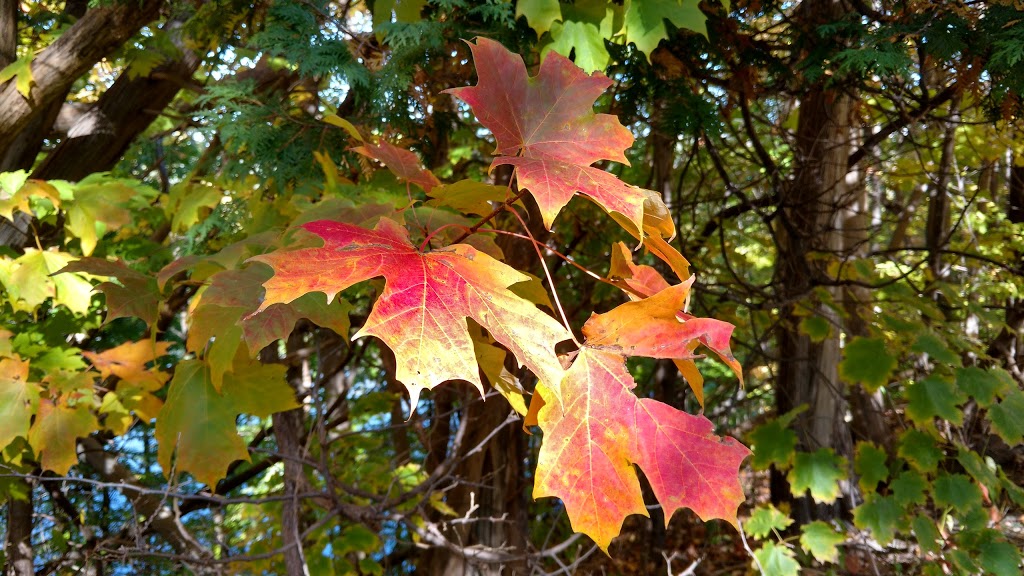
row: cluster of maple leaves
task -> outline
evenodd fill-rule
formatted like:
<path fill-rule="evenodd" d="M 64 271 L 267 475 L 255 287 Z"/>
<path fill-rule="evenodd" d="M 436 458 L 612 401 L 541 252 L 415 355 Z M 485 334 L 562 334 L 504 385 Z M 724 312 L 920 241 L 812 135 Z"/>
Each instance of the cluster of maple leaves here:
<path fill-rule="evenodd" d="M 360 282 L 383 276 L 385 283 L 357 337 L 375 336 L 395 353 L 397 379 L 408 388 L 413 408 L 422 392 L 449 380 L 465 380 L 484 392 L 481 371 L 526 420 L 543 431 L 534 495 L 560 497 L 575 530 L 586 533 L 605 551 L 628 514 L 647 514 L 635 465 L 643 471 L 669 519 L 678 508 L 690 508 L 703 519 L 722 518 L 736 524 L 736 510 L 743 497 L 737 470 L 750 451 L 733 438 L 715 436 L 710 420 L 634 394 L 635 383 L 624 362 L 631 355 L 674 360 L 703 406 L 702 379 L 694 362 L 702 345 L 742 376 L 730 350 L 731 324 L 685 313 L 693 281 L 687 261 L 665 240 L 675 234 L 671 218 L 658 194 L 629 185 L 592 164 L 602 160 L 623 162 L 634 137 L 614 116 L 593 113 L 594 102 L 611 83 L 600 73 L 589 75 L 555 52 L 547 55 L 537 75 L 530 78 L 523 60 L 494 41 L 479 38 L 471 47 L 479 78 L 478 85 L 448 91 L 468 105 L 497 141 L 493 166 L 512 165 L 519 191 L 472 182 L 445 185 L 420 165 L 415 154 L 384 141 L 370 143 L 348 121 L 329 119 L 361 144 L 352 150 L 384 163 L 398 178 L 423 189 L 431 200 L 405 211 L 441 224 L 417 247 L 400 211 L 377 205 L 322 205 L 285 233 L 259 233 L 212 256 L 180 258 L 151 279 L 117 262 L 88 257 L 69 264 L 62 272 L 113 278 L 97 287 L 108 296 L 108 317 L 138 316 L 152 326 L 168 283 L 185 272 L 202 285 L 189 310 L 190 328 L 185 348 L 197 358 L 178 362 L 164 403 L 152 394 L 166 383 L 167 375 L 149 366 L 168 346 L 144 340 L 88 357 L 102 376 L 116 375 L 122 382 L 110 396 L 127 418 L 129 410 L 156 422 L 160 464 L 167 470 L 186 471 L 211 486 L 224 475 L 228 461 L 249 458 L 233 422 L 239 412 L 263 416 L 297 406 L 280 366 L 255 361 L 258 351 L 289 334 L 300 318 L 347 335 L 351 305 L 335 296 Z M 528 191 L 536 201 L 549 229 L 562 209 L 577 192 L 594 202 L 685 281 L 672 285 L 653 267 L 634 263 L 628 245 L 614 244 L 608 281 L 620 287 L 630 301 L 587 320 L 580 343 L 570 328 L 537 306 L 549 304 L 537 278 L 503 264 L 492 238 L 480 233 L 482 226 Z M 45 410 L 70 410 L 81 423 L 70 437 L 85 436 L 98 425 L 87 406 L 47 401 L 0 427 L 0 445 L 16 436 L 48 435 L 45 429 L 29 431 L 30 419 L 46 423 Z M 38 404 L 38 389 L 28 382 L 28 365 L 9 358 L 3 360 L 11 399 Z M 498 376 L 507 349 L 539 379 L 531 397 Z M 57 449 L 29 438 L 46 468 L 63 473 L 74 463 L 74 444 Z M 555 346 L 573 341 L 577 350 L 560 359 Z M 475 221 L 451 213 L 477 215 Z"/>
<path fill-rule="evenodd" d="M 364 326 L 354 336 L 376 336 L 395 352 L 398 378 L 408 389 L 414 406 L 421 392 L 448 380 L 468 380 L 483 392 L 476 349 L 482 342 L 470 331 L 466 318 L 473 320 L 539 378 L 526 419 L 543 430 L 534 497 L 555 496 L 563 500 L 574 529 L 590 535 L 605 551 L 628 514 L 647 514 L 634 464 L 643 470 L 668 517 L 681 507 L 692 508 L 702 519 L 723 518 L 735 523 L 736 509 L 743 497 L 736 473 L 749 451 L 734 439 L 714 436 L 711 421 L 633 394 L 634 382 L 625 365 L 627 355 L 675 359 L 696 391 L 701 387 L 693 362 L 695 348 L 702 343 L 741 374 L 728 346 L 733 326 L 718 320 L 692 317 L 684 312 L 692 283 L 685 260 L 662 237 L 673 232 L 666 208 L 657 197 L 591 165 L 600 160 L 627 162 L 624 154 L 634 137 L 614 116 L 592 113 L 593 103 L 611 83 L 603 74 L 586 74 L 561 55 L 549 54 L 536 77 L 529 77 L 523 60 L 494 41 L 479 38 L 471 47 L 479 78 L 478 85 L 448 91 L 468 104 L 483 125 L 493 133 L 497 144 L 493 166 L 514 165 L 517 186 L 532 193 L 548 228 L 575 193 L 581 193 L 611 214 L 686 281 L 672 287 L 654 268 L 634 264 L 625 245 L 616 246 L 611 276 L 633 300 L 603 314 L 595 314 L 582 328 L 585 339 L 566 371 L 554 350 L 558 343 L 574 339 L 571 331 L 511 288 L 531 279 L 465 242 L 423 252 L 411 242 L 405 226 L 383 217 L 372 230 L 344 222 L 316 221 L 302 227 L 322 239 L 323 246 L 278 251 L 252 258 L 270 266 L 275 274 L 266 281 L 261 311 L 312 292 L 325 292 L 329 298 L 357 283 L 382 275 L 387 281 Z M 398 176 L 430 192 L 440 183 L 408 152 L 383 143 L 363 145 L 356 150 L 385 164 Z"/>

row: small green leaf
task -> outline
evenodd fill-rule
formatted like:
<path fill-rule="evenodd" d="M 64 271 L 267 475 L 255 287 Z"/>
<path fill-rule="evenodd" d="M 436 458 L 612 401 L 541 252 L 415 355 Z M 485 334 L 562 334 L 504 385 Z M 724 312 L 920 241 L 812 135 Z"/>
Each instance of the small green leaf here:
<path fill-rule="evenodd" d="M 493 211 L 494 207 L 491 203 L 503 203 L 508 195 L 508 187 L 481 183 L 473 180 L 461 180 L 455 183 L 435 187 L 430 191 L 431 200 L 426 203 L 430 206 L 448 207 L 465 214 L 484 216 Z"/>
<path fill-rule="evenodd" d="M 1002 395 L 1008 387 L 1004 381 L 988 370 L 971 366 L 973 367 L 960 368 L 956 369 L 956 385 L 958 389 L 974 398 L 980 406 L 988 408 L 995 400 L 997 395 Z"/>
<path fill-rule="evenodd" d="M 839 481 L 847 476 L 842 470 L 846 465 L 845 459 L 834 454 L 831 449 L 820 449 L 812 453 L 799 452 L 795 455 L 793 468 L 787 476 L 794 494 L 801 494 L 806 490 L 810 490 L 811 496 L 816 502 L 825 503 L 830 503 L 835 501 L 839 494 Z"/>
<path fill-rule="evenodd" d="M 33 57 L 33 53 L 28 53 L 7 66 L 0 71 L 0 84 L 7 82 L 12 78 L 16 78 L 16 89 L 25 99 L 29 98 L 31 86 L 34 82 L 31 64 Z"/>
<path fill-rule="evenodd" d="M 938 464 L 944 456 L 942 449 L 938 446 L 938 440 L 930 435 L 911 427 L 902 435 L 898 451 L 898 455 L 908 460 L 914 467 L 924 472 L 930 472 L 936 470 Z"/>
<path fill-rule="evenodd" d="M 918 515 L 912 522 L 912 529 L 923 552 L 938 554 L 941 551 L 944 541 L 935 524 L 931 519 L 924 516 Z"/>
<path fill-rule="evenodd" d="M 897 504 L 904 507 L 914 504 L 922 504 L 926 502 L 925 491 L 928 487 L 926 479 L 920 474 L 912 470 L 905 470 L 890 485 L 893 497 Z"/>
<path fill-rule="evenodd" d="M 800 541 L 801 547 L 813 555 L 816 560 L 823 563 L 830 562 L 835 564 L 838 560 L 838 552 L 837 545 L 845 541 L 845 536 L 837 532 L 829 525 L 821 521 L 816 521 L 804 526 Z"/>
<path fill-rule="evenodd" d="M 855 461 L 855 471 L 860 478 L 858 483 L 864 492 L 873 492 L 878 484 L 888 478 L 889 472 L 886 465 L 887 455 L 885 451 L 869 442 L 862 441 L 857 443 Z"/>
<path fill-rule="evenodd" d="M 763 539 L 774 531 L 781 531 L 793 523 L 793 520 L 769 503 L 768 505 L 757 508 L 753 511 L 750 518 L 744 526 L 744 531 L 749 535 L 755 538 Z"/>
<path fill-rule="evenodd" d="M 794 552 L 784 545 L 777 545 L 770 540 L 754 553 L 762 571 L 762 576 L 797 576 L 800 569 L 799 563 L 795 559 Z M 755 564 L 755 571 L 757 567 Z"/>
<path fill-rule="evenodd" d="M 799 329 L 801 333 L 808 335 L 813 342 L 821 342 L 828 338 L 832 332 L 832 327 L 829 321 L 820 316 L 807 316 L 801 321 Z"/>
<path fill-rule="evenodd" d="M 783 470 L 788 469 L 792 463 L 797 442 L 796 433 L 788 428 L 797 415 L 808 408 L 805 404 L 784 415 L 769 421 L 753 429 L 748 435 L 748 440 L 753 450 L 751 465 L 757 470 L 764 470 L 774 464 Z"/>
<path fill-rule="evenodd" d="M 870 530 L 880 545 L 884 546 L 893 540 L 897 531 L 902 529 L 901 519 L 903 518 L 903 510 L 891 496 L 880 496 L 876 494 L 868 494 L 865 503 L 854 510 L 854 524 L 861 529 Z"/>
<path fill-rule="evenodd" d="M 964 401 L 963 397 L 951 382 L 932 375 L 909 386 L 906 391 L 907 401 L 906 414 L 914 423 L 923 424 L 929 422 L 936 416 L 958 425 L 963 423 L 963 413 L 956 405 Z"/>
<path fill-rule="evenodd" d="M 989 492 L 989 498 L 994 501 L 999 495 L 1002 484 L 999 479 L 996 472 L 994 462 L 991 468 L 979 454 L 961 445 L 958 450 L 957 460 L 972 477 L 987 488 Z"/>
<path fill-rule="evenodd" d="M 839 366 L 840 376 L 848 381 L 862 384 L 870 391 L 874 391 L 888 383 L 891 374 L 897 364 L 896 357 L 888 353 L 885 342 L 880 338 L 855 337 L 843 350 L 843 358 Z"/>
<path fill-rule="evenodd" d="M 988 414 L 992 428 L 1009 446 L 1016 446 L 1024 441 L 1024 393 L 1020 390 L 1014 387 L 1004 398 L 1001 402 L 991 407 Z"/>
<path fill-rule="evenodd" d="M 927 354 L 935 361 L 944 364 L 955 366 L 961 366 L 961 360 L 959 355 L 949 349 L 944 340 L 934 333 L 929 332 L 925 332 L 920 334 L 916 342 L 911 348 L 912 351 Z"/>
<path fill-rule="evenodd" d="M 933 481 L 933 500 L 937 506 L 950 508 L 960 513 L 964 512 L 973 507 L 980 507 L 982 503 L 982 494 L 980 489 L 968 476 L 961 474 L 941 474 Z"/>
<path fill-rule="evenodd" d="M 979 550 L 978 561 L 986 574 L 997 576 L 1011 576 L 1020 575 L 1021 554 L 1017 547 L 1003 539 L 993 539 L 980 545 Z"/>

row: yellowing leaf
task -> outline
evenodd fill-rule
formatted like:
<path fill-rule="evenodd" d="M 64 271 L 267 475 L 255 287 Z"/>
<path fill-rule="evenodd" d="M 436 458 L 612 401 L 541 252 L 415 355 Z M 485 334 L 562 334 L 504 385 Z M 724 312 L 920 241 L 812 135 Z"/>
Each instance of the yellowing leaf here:
<path fill-rule="evenodd" d="M 266 417 L 273 413 L 292 409 L 298 406 L 293 391 L 285 379 L 286 366 L 276 364 L 266 365 L 250 360 L 244 351 L 238 351 L 233 363 L 232 371 L 224 375 L 221 394 L 214 389 L 208 364 L 197 360 L 186 360 L 178 364 L 168 392 L 167 399 L 157 418 L 156 435 L 159 444 L 158 459 L 166 474 L 174 469 L 191 473 L 196 479 L 213 487 L 224 475 L 230 462 L 249 459 L 247 449 L 236 429 L 236 417 L 243 413 Z"/>
<path fill-rule="evenodd" d="M 33 57 L 33 53 L 28 53 L 11 63 L 0 71 L 0 84 L 7 82 L 12 78 L 16 79 L 16 89 L 25 99 L 29 98 L 31 87 L 34 81 L 31 65 Z"/>
<path fill-rule="evenodd" d="M 0 276 L 16 309 L 33 310 L 48 298 L 54 298 L 55 303 L 64 305 L 77 314 L 88 313 L 93 286 L 79 274 L 55 274 L 76 258 L 67 253 L 26 248 L 25 253 L 12 263 L 7 270 L 0 272 Z"/>
<path fill-rule="evenodd" d="M 0 362 L 0 450 L 4 449 L 17 437 L 22 437 L 27 439 L 31 420 L 37 409 L 39 402 L 39 386 L 28 381 L 29 369 L 29 363 L 24 361 L 10 358 L 2 358 Z"/>
<path fill-rule="evenodd" d="M 391 219 L 382 219 L 373 231 L 342 223 L 323 221 L 308 224 L 303 227 L 325 239 L 324 247 L 274 253 L 252 258 L 270 265 L 276 274 L 264 284 L 266 293 L 260 312 L 277 303 L 288 303 L 309 292 L 324 292 L 330 299 L 349 286 L 377 276 L 385 276 L 387 283 L 363 327 L 353 338 L 369 335 L 380 337 L 395 353 L 397 364 L 396 378 L 408 387 L 414 406 L 421 391 L 453 379 L 467 380 L 483 391 L 475 354 L 466 319 L 471 317 L 545 382 L 560 382 L 563 371 L 553 350 L 556 343 L 570 338 L 568 332 L 556 321 L 510 291 L 507 287 L 530 279 L 469 246 L 461 244 L 422 254 L 409 242 L 407 231 Z"/>
<path fill-rule="evenodd" d="M 55 405 L 49 401 L 40 402 L 39 412 L 29 432 L 28 439 L 33 449 L 40 457 L 40 463 L 43 469 L 52 471 L 59 475 L 66 475 L 71 466 L 77 462 L 76 444 L 78 438 L 84 438 L 98 429 L 99 425 L 95 417 L 86 405 L 80 404 L 74 407 L 63 405 Z"/>
<path fill-rule="evenodd" d="M 128 225 L 132 222 L 132 211 L 125 205 L 140 195 L 137 190 L 118 180 L 104 180 L 97 177 L 81 181 L 74 189 L 74 199 L 66 204 L 67 216 L 66 229 L 80 239 L 83 256 L 90 256 L 95 248 L 100 234 L 110 230 L 115 230 Z"/>
<path fill-rule="evenodd" d="M 88 359 L 101 374 L 105 378 L 116 376 L 126 383 L 148 391 L 159 389 L 168 379 L 168 375 L 153 368 L 147 368 L 146 365 L 161 356 L 166 355 L 171 344 L 167 342 L 153 342 L 148 340 L 129 342 L 99 353 L 83 351 L 81 355 Z"/>

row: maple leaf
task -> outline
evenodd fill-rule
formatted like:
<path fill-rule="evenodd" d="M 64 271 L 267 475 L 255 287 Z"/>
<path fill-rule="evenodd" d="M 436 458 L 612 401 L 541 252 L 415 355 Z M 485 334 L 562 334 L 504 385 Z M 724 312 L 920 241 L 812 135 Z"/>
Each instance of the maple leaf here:
<path fill-rule="evenodd" d="M 105 295 L 107 312 L 104 323 L 108 323 L 113 319 L 127 317 L 138 317 L 151 326 L 155 323 L 159 315 L 160 295 L 155 278 L 133 270 L 122 262 L 114 262 L 99 258 L 85 257 L 66 265 L 57 274 L 80 272 L 98 276 L 116 278 L 120 283 L 104 282 L 96 286 L 96 290 L 102 291 Z"/>
<path fill-rule="evenodd" d="M 53 471 L 59 475 L 65 475 L 77 461 L 76 440 L 87 436 L 100 427 L 95 417 L 86 405 L 79 404 L 72 408 L 62 404 L 56 405 L 49 401 L 41 401 L 39 407 L 39 411 L 28 435 L 29 442 L 36 454 L 41 454 L 40 461 L 42 468 Z"/>
<path fill-rule="evenodd" d="M 387 282 L 364 325 L 354 337 L 376 336 L 389 346 L 397 358 L 396 378 L 408 387 L 414 407 L 421 390 L 430 389 L 447 380 L 466 380 L 483 390 L 467 318 L 473 319 L 544 381 L 556 387 L 563 373 L 553 349 L 556 344 L 571 337 L 564 327 L 529 302 L 515 295 L 508 287 L 531 279 L 468 245 L 459 244 L 422 254 L 410 243 L 407 230 L 391 219 L 382 218 L 372 231 L 345 223 L 318 221 L 302 226 L 325 240 L 323 247 L 270 253 L 252 259 L 270 265 L 276 274 L 265 283 L 266 293 L 260 312 L 277 303 L 288 303 L 309 292 L 324 292 L 330 300 L 339 292 L 359 282 L 383 275 Z"/>
<path fill-rule="evenodd" d="M 694 416 L 652 399 L 638 399 L 631 391 L 636 385 L 626 368 L 623 355 L 584 346 L 561 383 L 563 405 L 545 403 L 537 417 L 544 434 L 536 474 L 535 497 L 554 496 L 563 499 L 573 530 L 587 533 L 604 551 L 620 530 L 623 519 L 630 514 L 647 514 L 633 463 L 640 466 L 669 519 L 678 508 L 688 507 L 703 519 L 722 518 L 736 525 L 736 509 L 744 498 L 738 478 L 738 467 L 750 451 L 734 439 L 714 436 L 712 423 L 702 416 Z"/>
<path fill-rule="evenodd" d="M 382 163 L 396 176 L 420 187 L 429 194 L 433 188 L 442 185 L 435 175 L 428 170 L 421 167 L 418 157 L 413 153 L 382 140 L 379 144 L 365 143 L 361 146 L 352 148 L 352 150 Z"/>
<path fill-rule="evenodd" d="M 243 355 L 237 355 L 232 375 L 225 375 L 222 392 L 218 393 L 212 385 L 208 364 L 197 360 L 186 360 L 178 364 L 167 395 L 167 399 L 157 418 L 156 435 L 159 444 L 158 459 L 166 474 L 175 469 L 189 472 L 198 480 L 212 487 L 223 477 L 230 463 L 236 460 L 249 460 L 245 442 L 237 433 L 236 419 L 239 414 L 246 413 L 264 417 L 274 412 L 288 410 L 297 406 L 293 392 L 285 380 L 285 367 L 281 365 L 264 365 L 250 361 Z M 172 467 L 172 454 L 176 458 Z"/>
<path fill-rule="evenodd" d="M 31 419 L 36 412 L 39 401 L 39 385 L 28 381 L 29 369 L 29 362 L 10 358 L 2 358 L 0 362 L 0 450 L 4 450 L 17 436 L 27 438 Z"/>
<path fill-rule="evenodd" d="M 153 342 L 148 340 L 129 342 L 99 353 L 83 351 L 82 356 L 88 359 L 101 374 L 105 378 L 116 376 L 128 384 L 132 384 L 141 389 L 151 391 L 159 389 L 168 379 L 168 374 L 154 369 L 148 369 L 146 365 L 161 356 L 166 355 L 170 347 L 170 342 Z"/>
<path fill-rule="evenodd" d="M 643 230 L 644 202 L 651 199 L 638 188 L 625 184 L 613 175 L 590 165 L 602 159 L 629 164 L 623 152 L 633 143 L 633 136 L 614 116 L 594 113 L 592 108 L 595 101 L 612 83 L 603 73 L 588 75 L 565 57 L 553 52 L 544 59 L 537 76 L 529 78 L 523 59 L 492 40 L 481 38 L 470 44 L 479 77 L 478 85 L 447 90 L 470 105 L 480 122 L 495 135 L 497 155 L 491 166 L 508 164 L 515 166 L 518 184 L 533 194 L 539 206 L 545 224 L 549 229 L 558 213 L 578 190 L 608 211 L 623 214 L 639 233 Z"/>

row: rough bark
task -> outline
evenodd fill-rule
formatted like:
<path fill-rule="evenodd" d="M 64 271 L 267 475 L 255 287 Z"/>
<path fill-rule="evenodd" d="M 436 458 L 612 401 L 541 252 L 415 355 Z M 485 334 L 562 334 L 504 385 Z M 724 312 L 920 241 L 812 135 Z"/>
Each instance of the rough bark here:
<path fill-rule="evenodd" d="M 842 243 L 838 219 L 844 199 L 849 151 L 851 98 L 840 89 L 821 81 L 810 86 L 801 99 L 795 145 L 796 174 L 793 180 L 780 191 L 781 210 L 775 226 L 778 243 L 776 284 L 779 288 L 781 320 L 777 331 L 779 360 L 776 393 L 777 407 L 780 415 L 802 405 L 809 406 L 795 421 L 800 449 L 810 451 L 831 447 L 838 455 L 849 456 L 852 450 L 850 430 L 844 419 L 847 408 L 845 392 L 838 376 L 840 350 L 837 332 L 820 343 L 800 332 L 798 310 L 802 309 L 823 317 L 832 325 L 839 325 L 839 315 L 813 294 L 826 276 L 825 261 L 819 256 L 839 254 Z M 776 472 L 772 479 L 772 496 L 775 501 L 793 501 L 793 516 L 799 523 L 836 517 L 841 510 L 835 506 L 816 504 L 808 498 L 791 494 L 783 476 Z M 837 0 L 811 0 L 801 5 L 794 17 L 804 31 L 806 43 L 821 42 L 815 31 L 821 23 L 834 21 L 847 11 L 845 6 Z M 840 300 L 838 290 L 832 289 L 832 300 Z"/>
<path fill-rule="evenodd" d="M 159 66 L 146 76 L 133 77 L 125 71 L 101 97 L 95 106 L 86 113 L 36 169 L 33 174 L 35 178 L 77 181 L 92 173 L 110 170 L 118 162 L 134 139 L 146 129 L 171 102 L 198 66 L 200 59 L 191 50 L 183 50 L 180 57 Z M 93 130 L 74 130 L 87 123 L 93 124 Z M 182 22 L 170 22 L 167 28 L 178 28 Z"/>
<path fill-rule="evenodd" d="M 32 59 L 32 70 L 34 83 L 28 98 L 18 93 L 13 80 L 0 86 L 0 154 L 5 153 L 19 133 L 48 104 L 63 97 L 72 83 L 98 61 L 119 47 L 142 27 L 156 18 L 162 5 L 163 0 L 144 0 L 139 3 L 118 3 L 91 9 L 55 41 Z"/>
<path fill-rule="evenodd" d="M 0 69 L 4 68 L 16 59 L 17 37 L 17 22 L 19 10 L 18 0 L 0 0 Z"/>
<path fill-rule="evenodd" d="M 7 558 L 5 574 L 9 576 L 34 576 L 33 550 L 31 542 L 33 519 L 32 485 L 28 482 L 23 480 L 15 480 L 21 483 L 27 494 L 27 498 L 22 500 L 12 497 L 8 499 L 6 552 Z"/>

